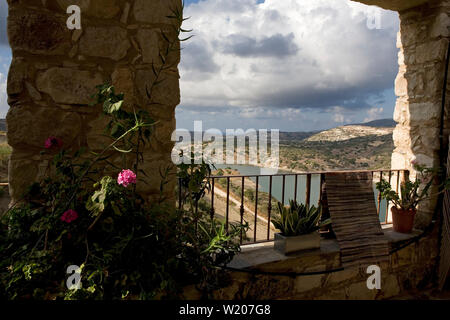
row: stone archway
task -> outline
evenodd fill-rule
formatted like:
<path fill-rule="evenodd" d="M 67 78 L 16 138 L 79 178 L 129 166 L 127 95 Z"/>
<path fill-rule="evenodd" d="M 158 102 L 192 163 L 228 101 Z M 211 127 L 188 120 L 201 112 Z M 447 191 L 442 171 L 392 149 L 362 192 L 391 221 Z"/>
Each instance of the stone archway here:
<path fill-rule="evenodd" d="M 397 46 L 399 50 L 398 60 L 399 64 L 399 72 L 395 82 L 395 91 L 397 99 L 394 115 L 394 120 L 398 123 L 393 136 L 395 148 L 392 157 L 392 169 L 410 169 L 412 178 L 416 175 L 410 161 L 415 159 L 420 163 L 429 166 L 439 166 L 441 148 L 448 146 L 448 137 L 450 133 L 450 104 L 448 98 L 445 107 L 443 145 L 440 144 L 440 130 L 442 102 L 446 56 L 450 35 L 450 0 L 352 0 L 370 5 L 376 5 L 386 9 L 398 11 L 400 19 L 400 31 L 398 35 Z M 436 205 L 436 199 L 422 203 L 415 223 L 420 227 L 426 225 L 431 221 Z M 449 93 L 450 85 L 447 85 L 447 93 Z"/>
<path fill-rule="evenodd" d="M 161 37 L 158 30 L 169 26 L 170 22 L 165 18 L 171 6 L 181 6 L 181 0 L 72 0 L 44 1 L 38 6 L 35 1 L 26 0 L 18 1 L 9 0 L 8 33 L 13 55 L 8 81 L 8 92 L 10 108 L 7 118 L 9 129 L 8 140 L 13 149 L 9 167 L 10 175 L 10 191 L 13 199 L 18 197 L 30 183 L 39 178 L 49 159 L 39 155 L 43 142 L 48 135 L 61 136 L 70 147 L 88 146 L 95 149 L 101 140 L 99 129 L 103 126 L 98 117 L 99 111 L 88 108 L 88 98 L 96 84 L 108 80 L 125 93 L 129 102 L 149 110 L 155 119 L 162 120 L 156 129 L 154 142 L 146 152 L 149 169 L 155 169 L 150 184 L 143 191 L 151 196 L 159 192 L 159 168 L 170 162 L 170 155 L 173 145 L 170 136 L 175 127 L 174 110 L 180 99 L 178 69 L 174 67 L 165 74 L 166 81 L 158 94 L 159 105 L 151 105 L 145 97 L 145 84 L 151 79 L 151 65 Z M 397 101 L 394 117 L 398 124 L 394 134 L 395 151 L 392 156 L 392 169 L 410 169 L 414 177 L 410 161 L 414 158 L 428 165 L 436 165 L 439 160 L 439 129 L 444 65 L 449 38 L 450 0 L 352 0 L 370 5 L 374 5 L 399 12 L 401 23 L 398 41 L 399 53 L 399 73 L 395 82 Z M 69 4 L 79 4 L 83 14 L 82 31 L 70 31 L 65 27 L 66 9 Z M 429 202 L 421 207 L 418 224 L 426 224 L 431 218 L 435 203 Z M 448 103 L 445 107 L 445 138 L 450 130 L 449 109 Z M 169 192 L 175 183 L 173 178 L 167 188 Z M 179 54 L 172 59 L 179 61 Z"/>
<path fill-rule="evenodd" d="M 181 0 L 60 0 L 54 1 L 8 0 L 9 9 L 8 22 L 8 35 L 13 57 L 9 73 L 7 90 L 10 109 L 7 116 L 8 132 L 8 141 L 13 150 L 9 165 L 10 192 L 13 200 L 19 198 L 27 187 L 42 176 L 50 158 L 40 153 L 46 138 L 50 136 L 61 137 L 66 147 L 77 149 L 84 146 L 96 151 L 102 144 L 102 135 L 105 124 L 99 117 L 101 110 L 89 107 L 90 97 L 95 91 L 95 86 L 107 82 L 113 83 L 118 92 L 125 92 L 127 103 L 149 111 L 154 120 L 160 120 L 155 128 L 151 145 L 144 151 L 146 171 L 151 172 L 148 183 L 138 186 L 141 193 L 150 197 L 159 195 L 161 167 L 171 163 L 170 157 L 173 146 L 171 135 L 176 126 L 174 111 L 180 100 L 178 65 L 180 57 L 179 52 L 175 52 L 169 57 L 175 66 L 163 73 L 164 83 L 155 92 L 157 104 L 150 104 L 146 94 L 145 85 L 152 81 L 152 62 L 158 60 L 159 48 L 163 42 L 160 30 L 168 30 L 173 20 L 166 18 L 174 7 L 181 7 Z M 82 30 L 69 30 L 66 25 L 67 7 L 74 4 L 81 8 Z M 166 197 L 174 199 L 175 177 L 171 177 L 166 189 Z"/>

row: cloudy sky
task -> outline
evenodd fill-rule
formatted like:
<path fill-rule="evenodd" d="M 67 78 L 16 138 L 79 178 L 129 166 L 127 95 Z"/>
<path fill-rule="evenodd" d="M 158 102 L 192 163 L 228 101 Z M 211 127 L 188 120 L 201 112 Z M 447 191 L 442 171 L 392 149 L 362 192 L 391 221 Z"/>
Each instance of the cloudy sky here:
<path fill-rule="evenodd" d="M 381 16 L 380 29 L 367 27 L 374 24 L 374 9 L 346 0 L 186 0 L 185 15 L 191 17 L 184 26 L 193 29 L 194 38 L 183 44 L 182 59 L 180 67 L 182 100 L 176 115 L 179 128 L 192 129 L 194 120 L 203 120 L 203 129 L 212 128 L 254 128 L 279 129 L 283 131 L 305 131 L 331 128 L 339 125 L 392 117 L 395 100 L 393 85 L 398 68 L 395 41 L 399 23 L 398 14 L 379 9 Z M 8 108 L 6 101 L 6 78 L 11 56 L 6 40 L 6 1 L 0 0 L 0 117 L 4 117 Z"/>
<path fill-rule="evenodd" d="M 399 19 L 396 13 L 379 9 L 381 16 L 381 29 L 368 29 L 368 18 L 373 17 L 374 8 L 345 0 L 196 0 L 187 2 L 185 14 L 192 18 L 186 22 L 186 27 L 194 29 L 194 38 L 184 44 L 180 69 L 182 102 L 177 111 L 178 127 L 191 129 L 194 120 L 203 120 L 205 127 L 222 128 L 276 128 L 288 131 L 298 131 L 322 129 L 344 124 L 383 118 L 392 118 L 395 101 L 394 80 L 398 69 L 397 62 L 396 36 L 399 26 Z M 374 20 L 369 20 L 369 26 L 373 25 Z"/>

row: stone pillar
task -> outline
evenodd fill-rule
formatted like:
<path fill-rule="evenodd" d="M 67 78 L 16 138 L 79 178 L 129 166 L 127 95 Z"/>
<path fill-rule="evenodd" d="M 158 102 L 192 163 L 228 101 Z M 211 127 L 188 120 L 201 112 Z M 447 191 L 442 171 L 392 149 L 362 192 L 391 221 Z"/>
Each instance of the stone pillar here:
<path fill-rule="evenodd" d="M 395 92 L 398 97 L 393 118 L 398 124 L 393 134 L 395 149 L 392 158 L 392 169 L 410 169 L 413 180 L 416 174 L 411 164 L 411 160 L 416 159 L 419 163 L 429 166 L 438 166 L 440 147 L 439 132 L 441 117 L 441 107 L 446 55 L 449 40 L 450 12 L 450 0 L 432 1 L 426 4 L 399 12 L 401 22 L 397 45 L 399 49 L 399 72 L 395 82 Z M 420 206 L 416 221 L 417 227 L 422 227 L 430 223 L 436 204 L 436 196 L 434 200 L 425 202 Z M 448 137 L 450 126 L 449 114 L 450 86 L 447 86 L 447 103 L 445 107 L 445 128 L 444 137 Z M 448 138 L 444 138 L 444 146 L 448 145 Z"/>
<path fill-rule="evenodd" d="M 76 149 L 84 146 L 97 151 L 104 145 L 102 137 L 105 122 L 100 116 L 102 108 L 89 106 L 96 85 L 109 82 L 116 86 L 116 91 L 125 93 L 127 107 L 147 110 L 158 123 L 155 127 L 151 143 L 145 151 L 143 168 L 149 175 L 148 184 L 138 184 L 139 191 L 150 198 L 159 196 L 161 178 L 160 171 L 171 165 L 171 135 L 175 127 L 175 108 L 180 102 L 178 65 L 180 52 L 176 51 L 168 58 L 172 67 L 160 76 L 164 81 L 154 89 L 154 98 L 151 102 L 146 95 L 146 88 L 154 79 L 151 63 L 161 63 L 158 54 L 165 44 L 160 30 L 176 41 L 175 34 L 170 32 L 173 20 L 166 18 L 177 5 L 180 9 L 182 0 L 9 0 L 8 35 L 13 54 L 13 58 L 9 73 L 7 90 L 10 108 L 7 116 L 8 132 L 8 142 L 13 149 L 9 165 L 10 192 L 13 199 L 18 199 L 29 185 L 44 176 L 50 156 L 41 155 L 46 137 L 53 136 L 61 138 L 65 146 Z M 80 5 L 82 30 L 69 30 L 65 24 L 69 16 L 66 12 L 68 5 Z M 165 196 L 174 200 L 175 178 L 172 174 L 165 188 Z"/>

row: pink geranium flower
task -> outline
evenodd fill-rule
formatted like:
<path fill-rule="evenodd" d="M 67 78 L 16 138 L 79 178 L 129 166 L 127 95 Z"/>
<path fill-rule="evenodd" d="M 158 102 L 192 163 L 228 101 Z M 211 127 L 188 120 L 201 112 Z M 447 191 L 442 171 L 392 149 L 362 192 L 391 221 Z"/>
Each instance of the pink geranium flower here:
<path fill-rule="evenodd" d="M 126 187 L 130 184 L 136 184 L 136 174 L 132 171 L 127 169 L 126 171 L 125 169 L 121 172 L 119 173 L 117 181 L 118 184 L 123 186 Z"/>
<path fill-rule="evenodd" d="M 78 217 L 78 213 L 74 210 L 70 209 L 65 212 L 64 213 L 60 218 L 63 222 L 70 223 L 77 219 Z"/>
<path fill-rule="evenodd" d="M 45 142 L 45 147 L 46 149 L 50 149 L 54 148 L 59 149 L 63 146 L 63 141 L 60 139 L 56 137 L 51 136 L 50 138 L 49 136 Z"/>

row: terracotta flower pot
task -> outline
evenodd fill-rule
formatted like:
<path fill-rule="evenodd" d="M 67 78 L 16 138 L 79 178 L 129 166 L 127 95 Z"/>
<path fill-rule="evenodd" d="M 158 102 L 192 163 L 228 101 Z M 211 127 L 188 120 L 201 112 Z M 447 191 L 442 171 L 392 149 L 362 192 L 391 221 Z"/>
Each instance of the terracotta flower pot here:
<path fill-rule="evenodd" d="M 393 223 L 393 228 L 396 232 L 405 233 L 411 233 L 414 223 L 414 219 L 416 212 L 416 210 L 410 209 L 409 210 L 399 209 L 395 207 L 391 208 Z"/>

